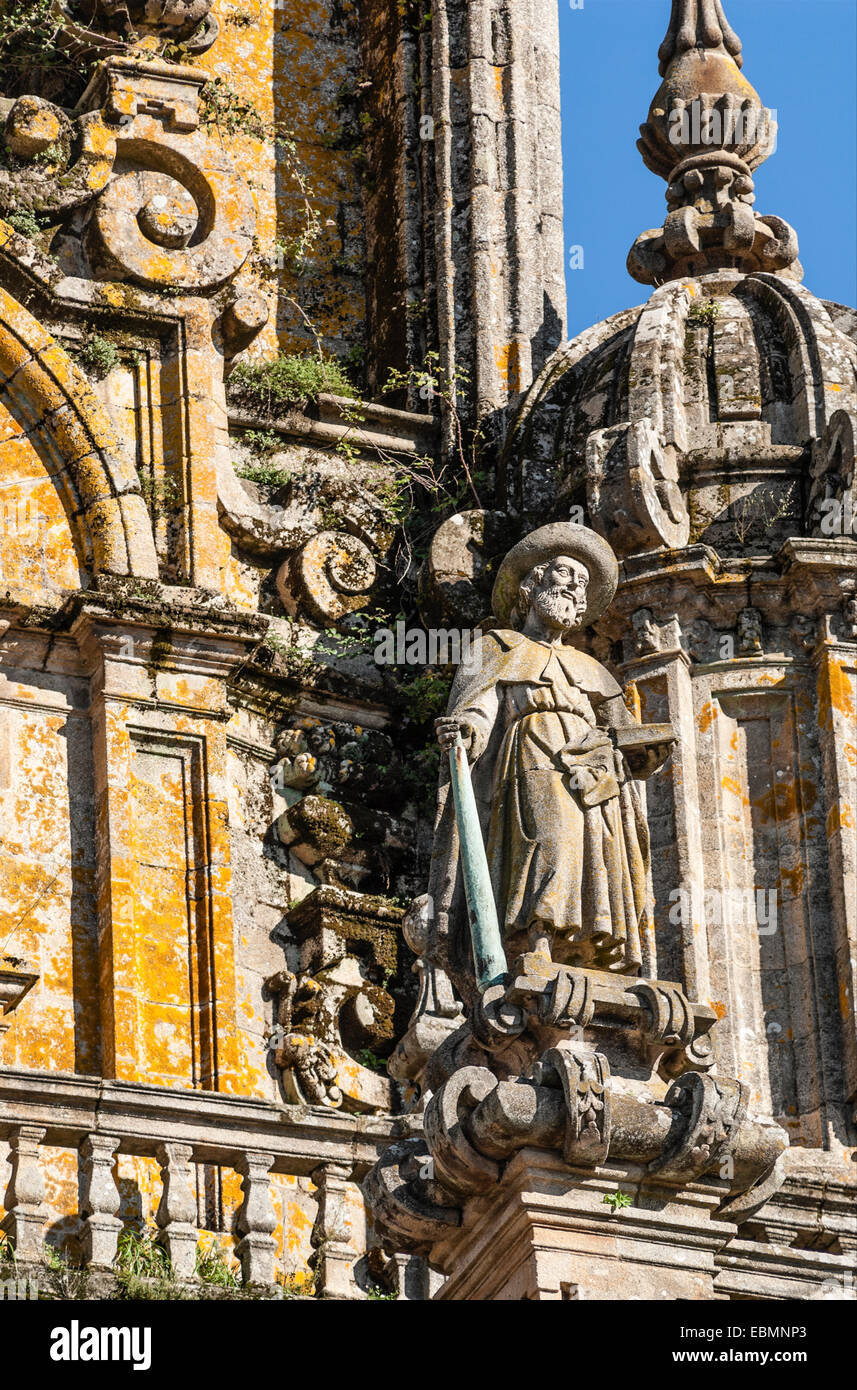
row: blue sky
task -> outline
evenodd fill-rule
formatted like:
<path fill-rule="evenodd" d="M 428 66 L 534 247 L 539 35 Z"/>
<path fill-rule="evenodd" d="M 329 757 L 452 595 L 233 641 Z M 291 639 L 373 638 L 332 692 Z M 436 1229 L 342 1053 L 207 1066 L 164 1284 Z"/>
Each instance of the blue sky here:
<path fill-rule="evenodd" d="M 656 53 L 669 25 L 670 0 L 583 0 L 583 8 L 573 8 L 569 0 L 558 0 L 561 31 L 566 264 L 570 247 L 583 246 L 584 269 L 567 271 L 569 298 L 569 337 L 616 311 L 644 301 L 650 292 L 627 276 L 626 254 L 640 231 L 661 225 L 665 211 L 664 181 L 645 169 L 634 141 L 659 83 Z M 757 212 L 785 217 L 797 230 L 806 286 L 819 297 L 854 305 L 857 300 L 857 171 L 855 77 L 857 41 L 857 8 L 853 0 L 724 0 L 727 17 L 744 44 L 744 72 L 768 107 L 777 109 L 779 124 L 778 149 L 755 174 Z"/>

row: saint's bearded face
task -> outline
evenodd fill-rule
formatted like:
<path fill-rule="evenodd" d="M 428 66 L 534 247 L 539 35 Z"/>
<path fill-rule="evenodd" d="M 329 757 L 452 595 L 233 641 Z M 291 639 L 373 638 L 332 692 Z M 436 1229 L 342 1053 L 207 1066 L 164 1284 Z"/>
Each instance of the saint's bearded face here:
<path fill-rule="evenodd" d="M 532 592 L 531 603 L 538 615 L 552 626 L 557 625 L 570 630 L 580 627 L 586 609 L 589 572 L 580 562 L 566 556 L 557 556 L 544 570 L 541 580 Z"/>

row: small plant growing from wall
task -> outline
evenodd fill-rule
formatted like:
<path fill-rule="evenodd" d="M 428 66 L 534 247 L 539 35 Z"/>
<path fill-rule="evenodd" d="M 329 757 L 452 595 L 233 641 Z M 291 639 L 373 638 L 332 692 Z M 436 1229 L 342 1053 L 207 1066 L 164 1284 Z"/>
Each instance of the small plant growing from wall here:
<path fill-rule="evenodd" d="M 300 1271 L 290 1274 L 278 1273 L 276 1277 L 277 1283 L 281 1290 L 282 1299 L 313 1299 L 316 1295 L 316 1289 L 315 1276 L 307 1272 Z"/>
<path fill-rule="evenodd" d="M 632 1206 L 632 1199 L 630 1195 L 617 1189 L 616 1192 L 608 1193 L 603 1196 L 602 1203 L 608 1205 L 611 1210 L 611 1214 L 615 1214 L 619 1210 Z"/>
<path fill-rule="evenodd" d="M 120 353 L 114 344 L 100 335 L 96 334 L 80 347 L 79 356 L 80 360 L 85 367 L 96 376 L 103 377 L 120 363 Z"/>
<path fill-rule="evenodd" d="M 232 1265 L 223 1249 L 215 1240 L 205 1249 L 200 1245 L 197 1251 L 195 1272 L 201 1282 L 232 1290 L 241 1287 L 236 1268 Z"/>
<path fill-rule="evenodd" d="M 713 326 L 719 317 L 721 309 L 719 302 L 710 298 L 703 302 L 694 304 L 688 315 L 688 324 Z"/>
<path fill-rule="evenodd" d="M 277 407 L 306 404 L 325 392 L 354 399 L 356 392 L 339 361 L 320 355 L 280 354 L 277 358 L 264 362 L 239 363 L 232 372 L 229 382 L 230 393 L 250 398 L 270 412 L 274 412 Z"/>
<path fill-rule="evenodd" d="M 42 1250 L 42 1264 L 45 1274 L 47 1297 L 53 1300 L 66 1301 L 78 1301 L 86 1298 L 89 1280 L 89 1271 L 74 1265 L 66 1252 L 46 1243 Z"/>
<path fill-rule="evenodd" d="M 120 1297 L 133 1300 L 167 1301 L 183 1297 L 177 1286 L 168 1255 L 157 1240 L 157 1231 L 147 1228 L 141 1231 L 125 1229 L 119 1237 L 115 1268 Z"/>
<path fill-rule="evenodd" d="M 56 143 L 52 143 L 43 150 L 36 153 L 33 157 L 34 161 L 45 166 L 54 166 L 59 164 L 64 158 L 64 154 L 62 146 Z"/>
<path fill-rule="evenodd" d="M 141 480 L 140 487 L 141 493 L 148 506 L 153 509 L 163 512 L 169 511 L 179 506 L 181 502 L 181 490 L 178 482 L 175 478 L 167 476 L 159 479 L 145 477 Z"/>
<path fill-rule="evenodd" d="M 9 97 L 34 92 L 62 106 L 72 107 L 85 86 L 99 55 L 95 53 L 72 55 L 71 50 L 60 41 L 61 29 L 52 0 L 8 0 L 0 9 L 0 94 Z"/>
<path fill-rule="evenodd" d="M 394 1291 L 390 1290 L 386 1290 L 377 1285 L 370 1285 L 366 1293 L 367 1300 L 372 1301 L 398 1301 L 398 1294 Z"/>
<path fill-rule="evenodd" d="M 226 15 L 226 23 L 239 28 L 247 27 L 253 23 L 254 17 L 251 11 L 247 7 L 239 6 L 228 11 Z"/>
<path fill-rule="evenodd" d="M 44 223 L 28 208 L 11 212 L 6 215 L 5 219 L 14 230 L 31 240 L 35 240 L 44 229 Z"/>
<path fill-rule="evenodd" d="M 284 442 L 280 435 L 270 430 L 263 431 L 247 430 L 243 436 L 243 441 L 249 450 L 258 457 L 263 458 L 282 450 L 284 446 Z"/>
<path fill-rule="evenodd" d="M 236 468 L 237 476 L 248 481 L 266 486 L 280 488 L 285 487 L 291 480 L 291 473 L 270 463 L 259 462 L 240 465 Z"/>
<path fill-rule="evenodd" d="M 386 1060 L 377 1055 L 374 1051 L 369 1048 L 363 1048 L 356 1055 L 356 1059 L 358 1063 L 369 1070 L 380 1073 L 386 1073 L 387 1067 Z"/>

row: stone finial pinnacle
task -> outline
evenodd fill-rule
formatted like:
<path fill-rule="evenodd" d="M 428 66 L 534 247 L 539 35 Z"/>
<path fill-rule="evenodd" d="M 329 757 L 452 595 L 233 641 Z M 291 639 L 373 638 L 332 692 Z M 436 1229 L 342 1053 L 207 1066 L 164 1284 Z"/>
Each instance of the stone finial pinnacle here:
<path fill-rule="evenodd" d="M 658 52 L 659 61 L 659 73 L 663 78 L 675 57 L 692 49 L 701 50 L 714 50 L 721 49 L 731 56 L 739 69 L 743 66 L 742 44 L 725 17 L 721 0 L 672 0 L 672 11 L 668 30 Z"/>
<path fill-rule="evenodd" d="M 659 51 L 661 82 L 640 132 L 638 146 L 646 166 L 666 180 L 668 214 L 662 227 L 641 234 L 628 257 L 629 274 L 647 285 L 722 268 L 786 272 L 800 279 L 797 238 L 792 228 L 778 217 L 761 217 L 752 210 L 755 199 L 752 172 L 774 152 L 778 124 L 742 71 L 742 44 L 726 20 L 721 0 L 673 0 L 669 29 Z"/>

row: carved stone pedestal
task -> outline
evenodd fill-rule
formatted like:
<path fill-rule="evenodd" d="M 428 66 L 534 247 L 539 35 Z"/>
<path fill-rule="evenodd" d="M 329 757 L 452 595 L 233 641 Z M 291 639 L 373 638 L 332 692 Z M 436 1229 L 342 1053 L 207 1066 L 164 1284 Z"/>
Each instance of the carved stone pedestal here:
<path fill-rule="evenodd" d="M 630 1166 L 592 1171 L 569 1169 L 558 1153 L 527 1148 L 517 1153 L 507 1164 L 500 1187 L 489 1195 L 472 1198 L 464 1208 L 461 1226 L 432 1250 L 432 1264 L 447 1276 L 435 1300 L 507 1301 L 618 1300 L 708 1300 L 719 1297 L 714 1288 L 715 1256 L 735 1232 L 734 1224 L 711 1219 L 723 1193 L 699 1183 L 679 1191 L 647 1182 L 641 1192 L 644 1169 Z M 631 1196 L 632 1205 L 613 1211 L 603 1198 L 620 1191 Z"/>
<path fill-rule="evenodd" d="M 715 1299 L 715 1258 L 746 1217 L 782 1185 L 788 1135 L 768 1117 L 748 1110 L 748 1088 L 739 1080 L 714 1075 L 709 1033 L 715 1019 L 711 1008 L 692 1002 L 671 982 L 635 979 L 560 965 L 532 952 L 519 958 L 501 983 L 488 987 L 469 1012 L 467 1021 L 438 1048 L 425 1067 L 427 1094 L 422 1130 L 391 1144 L 367 1175 L 363 1189 L 385 1251 L 418 1253 L 448 1278 L 437 1300 L 662 1299 Z"/>
<path fill-rule="evenodd" d="M 5 1198 L 6 1212 L 0 1225 L 0 1229 L 11 1242 L 17 1259 L 23 1261 L 39 1259 L 41 1251 L 44 1227 L 48 1212 L 45 1200 L 45 1186 L 40 1161 L 39 1147 L 45 1136 L 44 1126 L 23 1124 L 16 1127 L 10 1135 L 10 1162 L 12 1174 Z"/>

